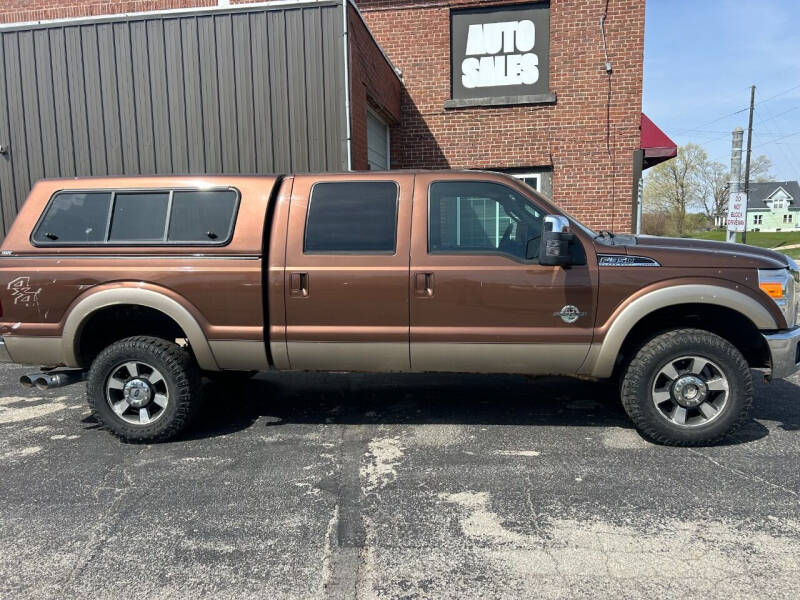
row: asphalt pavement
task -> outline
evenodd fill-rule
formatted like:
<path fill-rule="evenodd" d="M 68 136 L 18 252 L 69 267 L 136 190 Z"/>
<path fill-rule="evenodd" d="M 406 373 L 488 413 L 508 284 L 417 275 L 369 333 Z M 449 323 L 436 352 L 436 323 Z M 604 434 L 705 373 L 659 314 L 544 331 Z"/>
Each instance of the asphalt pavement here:
<path fill-rule="evenodd" d="M 800 378 L 758 385 L 752 421 L 725 445 L 695 449 L 657 447 L 639 438 L 608 386 L 567 379 L 452 375 L 263 374 L 237 388 L 208 384 L 200 420 L 180 440 L 154 445 L 127 445 L 100 429 L 89 415 L 82 384 L 45 392 L 22 388 L 16 383 L 24 368 L 0 366 L 0 599 L 60 598 L 189 599 L 280 598 L 799 598 L 800 589 Z"/>

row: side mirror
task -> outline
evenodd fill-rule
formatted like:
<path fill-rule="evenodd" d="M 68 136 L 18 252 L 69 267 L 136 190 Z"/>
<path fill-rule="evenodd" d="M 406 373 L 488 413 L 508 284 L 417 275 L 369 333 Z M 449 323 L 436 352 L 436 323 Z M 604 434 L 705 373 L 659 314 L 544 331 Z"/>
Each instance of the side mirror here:
<path fill-rule="evenodd" d="M 539 256 L 539 264 L 549 266 L 565 266 L 569 264 L 571 256 L 569 247 L 570 243 L 574 238 L 573 234 L 569 232 L 569 222 L 566 217 L 558 215 L 548 215 L 544 217 L 544 230 L 541 237 Z"/>

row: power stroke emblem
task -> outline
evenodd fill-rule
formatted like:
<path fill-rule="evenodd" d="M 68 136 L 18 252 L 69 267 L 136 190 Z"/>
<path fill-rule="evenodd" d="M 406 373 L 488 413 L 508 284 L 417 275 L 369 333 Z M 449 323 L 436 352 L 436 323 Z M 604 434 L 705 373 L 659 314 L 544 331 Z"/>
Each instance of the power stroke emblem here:
<path fill-rule="evenodd" d="M 558 312 L 553 313 L 553 316 L 557 316 L 561 318 L 563 322 L 570 324 L 574 323 L 581 317 L 586 316 L 587 313 L 584 311 L 580 311 L 576 306 L 572 305 L 566 305 Z"/>

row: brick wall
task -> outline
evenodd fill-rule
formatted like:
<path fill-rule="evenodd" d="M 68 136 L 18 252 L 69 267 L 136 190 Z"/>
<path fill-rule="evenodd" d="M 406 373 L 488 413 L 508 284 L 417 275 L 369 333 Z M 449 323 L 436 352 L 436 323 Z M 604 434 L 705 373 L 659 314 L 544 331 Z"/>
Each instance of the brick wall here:
<path fill-rule="evenodd" d="M 553 199 L 581 220 L 593 226 L 624 231 L 631 229 L 631 194 L 633 182 L 633 151 L 641 145 L 639 128 L 641 107 L 645 0 L 609 0 L 606 28 L 609 59 L 613 66 L 610 97 L 599 23 L 606 3 L 601 0 L 552 0 L 550 22 L 550 87 L 557 95 L 556 105 L 543 105 L 447 110 L 442 107 L 450 95 L 450 49 L 449 12 L 451 7 L 500 5 L 514 2 L 359 0 L 358 4 L 370 29 L 395 66 L 402 70 L 404 87 L 401 124 L 392 129 L 392 165 L 397 168 L 432 167 L 469 168 L 553 167 Z"/>
<path fill-rule="evenodd" d="M 351 142 L 352 168 L 356 170 L 366 170 L 368 166 L 367 143 L 367 106 L 371 107 L 391 125 L 399 125 L 401 116 L 402 84 L 383 54 L 356 11 L 352 8 L 348 14 L 350 97 Z"/>
<path fill-rule="evenodd" d="M 427 0 L 356 0 L 368 26 L 395 66 L 404 72 L 399 122 L 392 127 L 391 158 L 393 167 L 509 168 L 514 167 L 552 167 L 554 200 L 592 226 L 626 231 L 631 227 L 632 152 L 640 145 L 639 121 L 641 107 L 645 0 L 609 0 L 606 27 L 609 58 L 614 68 L 609 92 L 599 23 L 605 7 L 604 0 L 552 0 L 550 27 L 550 86 L 558 98 L 555 105 L 446 110 L 442 107 L 450 95 L 449 8 L 509 4 L 514 1 Z M 70 0 L 6 0 L 0 10 L 0 22 L 25 21 L 217 4 L 209 0 L 172 0 L 109 2 Z M 365 65 L 351 53 L 353 111 L 364 112 L 369 98 L 377 99 L 388 92 L 366 87 L 377 65 Z M 365 167 L 366 148 L 365 119 L 354 119 L 353 144 L 355 169 Z M 351 31 L 360 38 L 359 22 L 351 17 Z M 391 123 L 396 116 L 393 109 L 384 114 Z M 358 52 L 358 40 L 350 53 Z M 377 86 L 386 83 L 379 76 Z"/>
<path fill-rule="evenodd" d="M 0 6 L 0 23 L 22 22 L 92 16 L 99 15 L 139 12 L 177 8 L 212 6 L 217 4 L 217 0 L 130 0 L 118 2 L 99 2 L 95 0 L 4 0 Z"/>

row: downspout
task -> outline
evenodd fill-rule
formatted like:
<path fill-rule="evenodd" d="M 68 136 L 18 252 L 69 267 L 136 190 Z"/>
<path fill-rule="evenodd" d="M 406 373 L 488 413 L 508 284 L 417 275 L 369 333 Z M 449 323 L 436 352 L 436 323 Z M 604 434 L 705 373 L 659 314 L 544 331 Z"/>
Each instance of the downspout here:
<path fill-rule="evenodd" d="M 346 167 L 348 171 L 352 171 L 351 124 L 350 87 L 349 58 L 348 19 L 348 0 L 342 0 L 343 14 L 343 30 L 344 74 L 345 96 L 346 132 Z"/>

